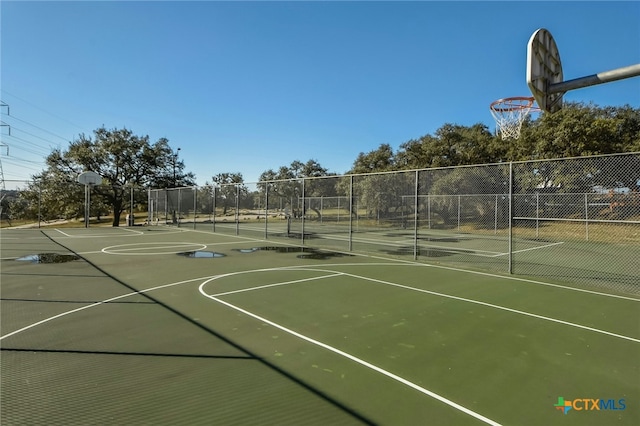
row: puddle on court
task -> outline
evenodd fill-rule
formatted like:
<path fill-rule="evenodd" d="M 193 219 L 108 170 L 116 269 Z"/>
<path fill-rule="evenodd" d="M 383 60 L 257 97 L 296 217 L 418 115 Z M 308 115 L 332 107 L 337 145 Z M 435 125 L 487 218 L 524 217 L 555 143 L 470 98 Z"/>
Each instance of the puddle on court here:
<path fill-rule="evenodd" d="M 309 232 L 305 232 L 304 235 L 301 232 L 291 232 L 287 233 L 283 233 L 273 234 L 278 237 L 283 237 L 296 239 L 300 239 L 304 236 L 304 239 L 310 239 L 317 238 L 317 234 Z"/>
<path fill-rule="evenodd" d="M 350 257 L 354 255 L 335 252 L 313 252 L 305 254 L 299 255 L 298 254 L 297 258 L 303 259 L 324 260 L 337 257 Z"/>
<path fill-rule="evenodd" d="M 16 259 L 17 261 L 21 261 L 42 264 L 65 263 L 81 259 L 78 256 L 74 255 L 51 253 L 42 253 L 38 254 L 29 255 Z"/>
<path fill-rule="evenodd" d="M 183 252 L 177 253 L 177 255 L 190 258 L 218 258 L 225 257 L 225 255 L 221 253 L 206 251 L 191 251 L 187 252 Z"/>
<path fill-rule="evenodd" d="M 259 250 L 259 248 L 251 248 L 247 249 L 234 249 L 242 253 L 252 253 Z"/>
<path fill-rule="evenodd" d="M 337 252 L 329 252 L 321 251 L 315 248 L 301 247 L 273 246 L 265 246 L 263 247 L 255 247 L 248 249 L 234 249 L 242 253 L 251 253 L 259 251 L 274 251 L 278 253 L 302 253 L 295 257 L 305 259 L 323 260 L 338 257 L 352 256 L 353 255 Z"/>
<path fill-rule="evenodd" d="M 417 256 L 424 257 L 434 258 L 441 257 L 445 257 L 452 256 L 458 254 L 472 254 L 476 253 L 472 250 L 462 250 L 458 249 L 452 250 L 437 249 L 418 247 Z M 399 256 L 414 255 L 414 248 L 411 246 L 407 246 L 405 247 L 400 247 L 395 250 L 382 250 L 387 254 Z"/>
<path fill-rule="evenodd" d="M 419 240 L 435 242 L 446 242 L 455 243 L 460 242 L 460 238 L 444 237 L 418 237 Z"/>

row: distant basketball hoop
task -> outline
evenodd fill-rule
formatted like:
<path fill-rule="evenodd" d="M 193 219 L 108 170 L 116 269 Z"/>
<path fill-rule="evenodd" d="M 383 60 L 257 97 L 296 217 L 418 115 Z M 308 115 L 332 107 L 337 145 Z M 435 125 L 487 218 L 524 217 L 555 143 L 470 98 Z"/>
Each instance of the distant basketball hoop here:
<path fill-rule="evenodd" d="M 91 188 L 98 185 L 102 184 L 102 177 L 98 173 L 91 171 L 87 171 L 82 173 L 77 177 L 77 181 L 85 186 L 85 227 L 89 227 L 89 217 L 90 213 L 91 197 Z"/>
<path fill-rule="evenodd" d="M 563 97 L 565 93 L 572 90 L 633 77 L 640 76 L 640 63 L 575 79 L 565 81 L 559 51 L 556 43 L 550 32 L 543 27 L 533 32 L 527 45 L 526 81 L 533 97 L 515 97 L 500 99 L 490 104 L 490 110 L 497 123 L 497 131 L 501 133 L 502 139 L 519 139 L 522 125 L 528 115 L 533 112 L 555 113 L 563 108 Z"/>
<path fill-rule="evenodd" d="M 508 139 L 519 139 L 522 125 L 527 116 L 532 112 L 537 112 L 541 110 L 534 104 L 536 100 L 532 97 L 510 97 L 494 101 L 490 105 L 490 110 L 497 124 L 497 130 L 500 134 L 503 140 Z"/>
<path fill-rule="evenodd" d="M 78 182 L 84 185 L 88 185 L 92 186 L 96 185 L 100 185 L 102 181 L 102 177 L 97 173 L 92 171 L 87 171 L 80 174 L 77 179 Z"/>

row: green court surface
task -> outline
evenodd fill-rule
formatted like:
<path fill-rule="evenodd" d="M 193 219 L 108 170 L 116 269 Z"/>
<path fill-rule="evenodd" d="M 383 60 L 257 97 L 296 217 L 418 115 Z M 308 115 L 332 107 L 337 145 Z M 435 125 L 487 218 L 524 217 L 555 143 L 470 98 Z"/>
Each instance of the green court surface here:
<path fill-rule="evenodd" d="M 151 227 L 25 230 L 1 231 L 1 425 L 59 424 L 346 425 L 367 424 L 394 425 L 640 425 L 640 294 L 615 288 L 581 288 L 546 281 L 542 275 L 529 279 L 413 261 L 383 249 L 360 252 L 317 246 L 312 238 L 301 249 L 293 238 L 278 239 L 161 226 Z M 505 257 L 500 246 L 493 250 L 462 238 L 429 242 L 442 252 L 459 251 L 491 260 Z M 543 257 L 542 242 L 520 243 L 519 248 Z M 396 235 L 393 240 L 399 249 L 408 244 Z M 338 233 L 330 244 L 343 244 Z"/>

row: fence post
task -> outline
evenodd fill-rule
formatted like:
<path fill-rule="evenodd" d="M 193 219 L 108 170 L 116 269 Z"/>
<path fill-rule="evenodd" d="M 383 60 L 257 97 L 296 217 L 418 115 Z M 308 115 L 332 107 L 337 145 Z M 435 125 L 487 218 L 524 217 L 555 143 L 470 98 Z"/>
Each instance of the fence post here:
<path fill-rule="evenodd" d="M 585 219 L 585 227 L 586 237 L 586 241 L 589 241 L 589 226 L 588 219 L 589 221 L 588 210 L 588 195 L 586 192 L 584 195 Z"/>
<path fill-rule="evenodd" d="M 302 194 L 301 225 L 301 244 L 303 247 L 305 242 L 304 238 L 306 209 L 305 192 L 305 178 L 303 178 L 302 181 Z"/>
<path fill-rule="evenodd" d="M 427 206 L 428 224 L 428 229 L 431 229 L 431 200 L 430 193 L 428 193 L 427 196 Z"/>
<path fill-rule="evenodd" d="M 130 219 L 131 217 L 130 223 L 127 224 L 127 226 L 133 226 L 135 222 L 134 215 L 134 207 L 133 209 L 134 201 L 134 186 L 132 185 L 130 189 Z"/>
<path fill-rule="evenodd" d="M 178 188 L 178 192 L 177 211 L 177 226 L 180 227 L 181 223 L 181 188 Z"/>
<path fill-rule="evenodd" d="M 236 197 L 235 212 L 236 232 L 235 236 L 239 235 L 239 191 L 240 187 L 237 183 L 236 188 Z"/>
<path fill-rule="evenodd" d="M 268 192 L 269 184 L 265 182 L 265 239 L 268 239 L 268 203 L 269 201 L 268 196 Z"/>
<path fill-rule="evenodd" d="M 508 273 L 511 274 L 513 273 L 513 162 L 509 162 L 509 172 L 508 195 L 508 217 L 509 215 L 508 222 Z"/>
<path fill-rule="evenodd" d="M 193 187 L 194 197 L 194 210 L 193 227 L 194 231 L 196 229 L 197 205 L 197 186 L 195 186 Z"/>
<path fill-rule="evenodd" d="M 352 252 L 352 245 L 353 223 L 353 185 L 354 177 L 352 174 L 350 177 L 350 187 L 349 194 L 350 192 L 349 214 L 349 245 L 348 250 Z"/>
<path fill-rule="evenodd" d="M 416 170 L 415 174 L 414 193 L 414 211 L 415 209 L 414 220 L 414 262 L 418 257 L 418 228 L 419 198 L 419 171 Z"/>
<path fill-rule="evenodd" d="M 540 237 L 539 236 L 539 199 L 540 193 L 538 192 L 536 192 L 536 238 Z"/>
<path fill-rule="evenodd" d="M 38 184 L 38 227 L 40 230 L 41 226 L 41 205 L 42 189 L 42 185 L 40 181 Z"/>
<path fill-rule="evenodd" d="M 215 234 L 216 230 L 216 191 L 217 187 L 213 185 L 213 190 L 212 197 L 213 195 L 212 206 L 212 225 L 213 231 Z"/>
<path fill-rule="evenodd" d="M 460 228 L 461 212 L 461 197 L 462 196 L 458 195 L 458 199 L 457 216 L 457 228 L 458 232 L 460 232 Z"/>
<path fill-rule="evenodd" d="M 494 219 L 494 235 L 497 235 L 498 214 L 498 194 L 496 194 L 495 197 Z"/>

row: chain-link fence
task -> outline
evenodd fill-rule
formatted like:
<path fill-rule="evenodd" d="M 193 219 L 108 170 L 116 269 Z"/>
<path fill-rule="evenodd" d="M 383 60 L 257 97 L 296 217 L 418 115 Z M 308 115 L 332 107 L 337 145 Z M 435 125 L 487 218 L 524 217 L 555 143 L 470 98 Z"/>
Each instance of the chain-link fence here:
<path fill-rule="evenodd" d="M 285 180 L 191 189 L 187 188 L 151 191 L 151 198 L 171 205 L 162 212 L 161 221 L 256 239 L 256 245 L 263 244 L 264 240 L 285 242 L 293 245 L 371 255 L 390 256 L 451 266 L 512 273 L 521 276 L 612 287 L 624 291 L 639 292 L 640 268 L 637 260 L 640 254 L 640 154 L 630 154 L 380 173 Z M 170 213 L 176 208 L 179 213 L 174 220 Z"/>
<path fill-rule="evenodd" d="M 148 189 L 136 187 L 102 185 L 98 186 L 87 186 L 71 181 L 43 181 L 35 180 L 29 181 L 5 180 L 0 191 L 0 226 L 5 227 L 20 227 L 29 228 L 55 225 L 69 227 L 106 225 L 123 226 L 131 226 L 147 222 L 148 214 Z"/>
<path fill-rule="evenodd" d="M 640 152 L 615 155 L 365 174 L 209 186 L 162 189 L 121 188 L 122 212 L 134 216 L 137 224 L 181 226 L 255 239 L 256 245 L 278 242 L 304 247 L 436 263 L 453 267 L 471 268 L 574 283 L 605 286 L 628 292 L 640 292 Z M 81 220 L 85 205 L 80 184 L 70 185 L 57 194 L 41 189 L 32 182 L 19 189 L 3 191 L 2 220 L 18 221 L 27 218 Z M 90 218 L 109 213 L 109 206 L 102 201 L 91 205 Z"/>

